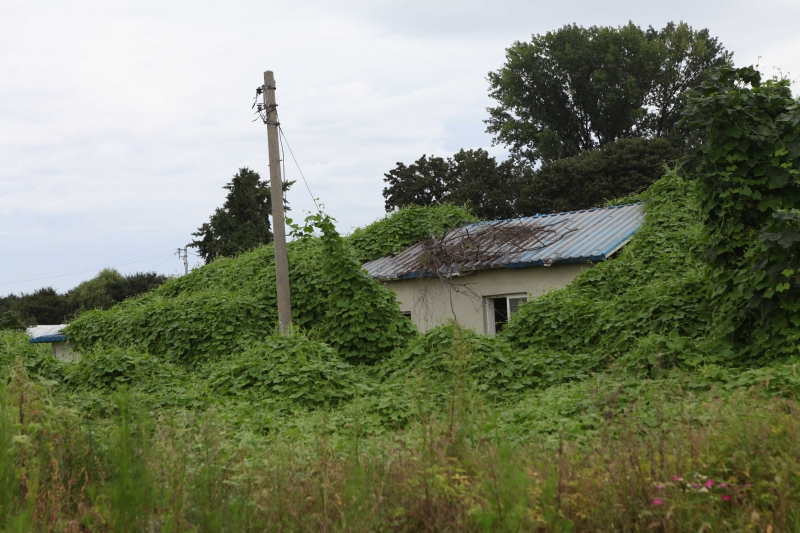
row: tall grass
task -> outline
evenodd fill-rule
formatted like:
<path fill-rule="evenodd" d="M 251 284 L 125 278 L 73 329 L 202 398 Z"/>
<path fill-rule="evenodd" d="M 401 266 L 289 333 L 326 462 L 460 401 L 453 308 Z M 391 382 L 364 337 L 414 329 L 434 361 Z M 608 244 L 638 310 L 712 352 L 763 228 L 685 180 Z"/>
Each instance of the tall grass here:
<path fill-rule="evenodd" d="M 511 444 L 488 428 L 491 411 L 484 407 L 463 369 L 471 356 L 456 343 L 449 362 L 455 375 L 448 407 L 439 412 L 420 411 L 414 422 L 402 430 L 368 437 L 360 433 L 356 422 L 335 440 L 324 419 L 313 438 L 300 441 L 249 439 L 233 434 L 214 412 L 165 414 L 136 412 L 122 392 L 117 395 L 117 414 L 111 419 L 91 422 L 53 401 L 46 388 L 29 380 L 17 366 L 9 385 L 0 389 L 0 529 L 4 531 L 226 532 L 269 531 L 685 531 L 800 531 L 800 406 L 795 402 L 745 392 L 725 398 L 708 398 L 701 415 L 655 419 L 607 413 L 603 427 L 583 441 L 562 439 Z"/>

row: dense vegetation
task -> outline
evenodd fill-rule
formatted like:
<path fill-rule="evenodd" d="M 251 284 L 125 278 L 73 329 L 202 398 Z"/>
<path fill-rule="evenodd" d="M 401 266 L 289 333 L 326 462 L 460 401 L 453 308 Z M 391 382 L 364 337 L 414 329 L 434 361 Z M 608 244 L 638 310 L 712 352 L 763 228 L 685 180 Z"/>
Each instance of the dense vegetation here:
<path fill-rule="evenodd" d="M 730 64 L 731 55 L 706 29 L 694 30 L 685 23 L 670 23 L 661 30 L 639 28 L 631 23 L 622 27 L 582 27 L 572 24 L 542 35 L 534 35 L 530 42 L 516 42 L 506 50 L 506 62 L 500 70 L 489 73 L 490 95 L 498 105 L 489 109 L 488 132 L 494 135 L 493 142 L 509 150 L 511 158 L 499 163 L 484 150 L 462 150 L 447 159 L 424 155 L 410 166 L 399 161 L 385 176 L 384 196 L 386 211 L 408 205 L 430 206 L 445 201 L 468 206 L 482 219 L 489 220 L 598 207 L 613 198 L 641 192 L 663 174 L 663 167 L 697 146 L 702 130 L 688 122 L 678 121 L 690 90 L 707 80 L 712 71 Z"/>
<path fill-rule="evenodd" d="M 0 369 L 9 378 L 0 395 L 0 498 L 0 524 L 10 531 L 299 531 L 303 530 L 424 531 L 665 531 L 716 530 L 793 531 L 800 526 L 800 379 L 797 375 L 794 262 L 800 239 L 794 220 L 800 110 L 782 81 L 762 82 L 751 69 L 725 70 L 704 84 L 685 114 L 710 140 L 681 172 L 670 172 L 639 196 L 619 201 L 643 201 L 647 220 L 617 257 L 582 273 L 569 286 L 526 303 L 498 337 L 486 337 L 448 323 L 421 334 L 412 332 L 391 294 L 359 270 L 360 261 L 396 251 L 404 245 L 471 218 L 469 213 L 449 205 L 401 210 L 344 238 L 324 215 L 310 216 L 290 249 L 296 328 L 277 336 L 270 246 L 218 260 L 107 311 L 86 311 L 68 330 L 84 355 L 78 363 L 60 363 L 17 331 L 0 332 Z"/>
<path fill-rule="evenodd" d="M 52 325 L 67 323 L 74 316 L 87 310 L 111 308 L 115 304 L 153 289 L 166 281 L 168 277 L 153 272 L 122 275 L 114 269 L 105 269 L 91 279 L 81 283 L 65 293 L 61 294 L 51 287 L 46 287 L 30 293 L 12 294 L 0 298 L 0 329 L 20 329 L 26 326 L 41 324 Z"/>
<path fill-rule="evenodd" d="M 516 211 L 524 215 L 555 213 L 601 206 L 614 199 L 640 193 L 664 175 L 665 167 L 674 167 L 683 154 L 665 139 L 623 138 L 595 150 L 582 152 L 578 155 L 557 160 L 538 169 L 516 194 Z"/>

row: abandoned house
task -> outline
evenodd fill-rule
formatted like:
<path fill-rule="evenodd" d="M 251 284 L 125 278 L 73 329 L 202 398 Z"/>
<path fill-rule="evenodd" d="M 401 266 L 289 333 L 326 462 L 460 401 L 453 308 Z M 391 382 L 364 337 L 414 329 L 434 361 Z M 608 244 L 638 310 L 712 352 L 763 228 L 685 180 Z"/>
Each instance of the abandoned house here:
<path fill-rule="evenodd" d="M 60 325 L 44 325 L 27 328 L 27 332 L 30 337 L 29 343 L 50 343 L 52 347 L 52 354 L 54 358 L 67 362 L 77 360 L 78 356 L 77 352 L 73 350 L 68 341 L 67 337 L 62 330 L 68 325 L 62 324 Z"/>
<path fill-rule="evenodd" d="M 402 311 L 423 331 L 452 319 L 478 332 L 493 335 L 500 331 L 521 304 L 552 289 L 564 287 L 583 270 L 607 259 L 627 243 L 642 223 L 644 215 L 640 203 L 515 219 L 471 224 L 452 230 L 440 238 L 430 238 L 412 245 L 401 252 L 365 263 L 363 267 L 371 276 L 396 292 Z"/>

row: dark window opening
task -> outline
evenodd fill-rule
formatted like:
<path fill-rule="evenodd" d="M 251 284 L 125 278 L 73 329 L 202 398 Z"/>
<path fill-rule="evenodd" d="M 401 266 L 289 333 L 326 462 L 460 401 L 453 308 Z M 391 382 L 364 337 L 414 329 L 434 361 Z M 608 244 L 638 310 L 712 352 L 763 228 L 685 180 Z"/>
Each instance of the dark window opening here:
<path fill-rule="evenodd" d="M 507 322 L 509 318 L 508 313 L 508 299 L 504 297 L 493 299 L 495 333 L 500 333 Z"/>
<path fill-rule="evenodd" d="M 500 333 L 509 321 L 510 317 L 517 312 L 519 305 L 527 301 L 527 296 L 520 295 L 514 296 L 490 298 L 491 305 L 489 307 L 491 314 L 489 318 L 493 323 L 493 331 L 489 331 L 490 335 Z"/>

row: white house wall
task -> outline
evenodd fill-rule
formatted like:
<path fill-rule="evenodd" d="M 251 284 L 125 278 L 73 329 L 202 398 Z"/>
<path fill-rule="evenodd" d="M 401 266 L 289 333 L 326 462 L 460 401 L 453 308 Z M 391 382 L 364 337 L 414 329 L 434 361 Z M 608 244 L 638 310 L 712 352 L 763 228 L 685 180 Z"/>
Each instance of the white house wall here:
<path fill-rule="evenodd" d="M 412 320 L 421 332 L 449 320 L 455 319 L 462 325 L 481 333 L 487 333 L 487 324 L 483 302 L 486 297 L 526 294 L 533 298 L 553 289 L 564 287 L 582 271 L 591 267 L 591 263 L 575 263 L 545 267 L 536 267 L 507 269 L 503 268 L 481 271 L 462 278 L 458 282 L 460 286 L 456 288 L 432 278 L 418 278 L 406 280 L 384 282 L 386 286 L 392 289 L 397 295 L 402 311 L 411 313 Z"/>

